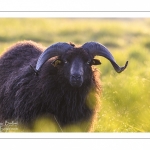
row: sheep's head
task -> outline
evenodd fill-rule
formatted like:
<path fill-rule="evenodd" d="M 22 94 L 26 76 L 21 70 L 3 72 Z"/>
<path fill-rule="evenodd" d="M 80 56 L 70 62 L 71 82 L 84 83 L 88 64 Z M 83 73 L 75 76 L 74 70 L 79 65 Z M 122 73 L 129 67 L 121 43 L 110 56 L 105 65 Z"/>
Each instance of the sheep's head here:
<path fill-rule="evenodd" d="M 74 45 L 73 44 L 63 43 L 57 43 L 52 45 L 45 50 L 40 56 L 37 62 L 35 71 L 38 75 L 38 73 L 45 62 L 49 59 L 55 56 L 58 56 L 58 59 L 54 60 L 52 63 L 55 67 L 58 63 L 59 64 L 65 68 L 65 73 L 64 71 L 65 76 L 73 87 L 80 87 L 86 79 L 88 73 L 90 73 L 91 69 L 91 65 L 98 65 L 102 63 L 98 60 L 93 58 L 96 56 L 96 55 L 105 57 L 106 58 L 110 61 L 116 71 L 116 72 L 120 73 L 121 72 L 127 67 L 128 61 L 126 62 L 125 66 L 122 67 L 118 66 L 113 57 L 106 47 L 101 44 L 94 42 L 88 42 L 86 43 L 80 47 L 74 47 Z"/>
<path fill-rule="evenodd" d="M 80 87 L 83 83 L 85 81 L 91 81 L 92 75 L 92 70 L 91 66 L 101 64 L 99 60 L 93 59 L 83 48 L 77 47 L 78 48 L 73 48 L 73 49 L 66 52 L 61 56 L 54 60 L 52 63 L 53 66 L 58 68 L 58 74 L 60 74 L 64 76 L 69 82 L 72 87 Z"/>

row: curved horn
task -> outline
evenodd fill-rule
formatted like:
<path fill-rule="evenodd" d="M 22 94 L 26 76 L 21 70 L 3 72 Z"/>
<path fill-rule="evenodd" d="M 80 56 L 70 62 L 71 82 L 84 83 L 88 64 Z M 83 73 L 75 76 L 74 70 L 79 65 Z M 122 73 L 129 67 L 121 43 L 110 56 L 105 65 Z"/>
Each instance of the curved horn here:
<path fill-rule="evenodd" d="M 93 56 L 93 57 L 97 55 L 102 56 L 108 59 L 111 63 L 116 71 L 116 72 L 120 73 L 127 67 L 128 63 L 128 60 L 125 65 L 125 66 L 122 67 L 118 66 L 114 59 L 114 58 L 107 48 L 103 45 L 95 42 L 89 42 L 85 43 L 82 47 L 84 49 L 88 51 L 88 53 L 92 54 Z"/>
<path fill-rule="evenodd" d="M 38 72 L 42 66 L 46 61 L 52 57 L 56 56 L 60 56 L 62 54 L 66 51 L 73 48 L 72 47 L 71 45 L 67 43 L 63 43 L 59 42 L 59 43 L 54 44 L 47 48 L 40 56 L 38 60 L 36 66 L 36 70 L 34 71 Z"/>

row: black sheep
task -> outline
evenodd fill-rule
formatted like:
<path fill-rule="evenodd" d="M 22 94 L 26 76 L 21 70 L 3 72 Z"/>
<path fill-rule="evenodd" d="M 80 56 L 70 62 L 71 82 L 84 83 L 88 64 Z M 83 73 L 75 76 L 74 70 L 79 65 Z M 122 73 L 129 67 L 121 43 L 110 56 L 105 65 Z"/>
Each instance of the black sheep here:
<path fill-rule="evenodd" d="M 92 65 L 99 65 L 101 62 L 93 57 L 97 55 L 102 56 L 108 59 L 111 63 L 116 71 L 119 73 L 123 71 L 126 68 L 127 64 L 123 67 L 119 67 L 116 63 L 113 57 L 106 47 L 98 43 L 94 42 L 88 42 L 80 47 L 76 47 L 73 43 L 58 43 L 54 44 L 46 49 L 31 41 L 22 41 L 24 42 L 19 42 L 8 49 L 8 51 L 1 56 L 0 61 L 0 122 L 9 121 L 15 120 L 24 125 L 31 128 L 35 120 L 41 117 L 48 116 L 56 121 L 62 129 L 69 125 L 73 125 L 76 124 L 80 127 L 82 122 L 88 126 L 88 130 L 83 127 L 85 131 L 90 131 L 93 125 L 95 118 L 99 102 L 97 98 L 91 100 L 89 94 L 92 93 L 100 93 L 101 89 L 99 77 L 98 72 L 94 69 L 93 69 Z"/>

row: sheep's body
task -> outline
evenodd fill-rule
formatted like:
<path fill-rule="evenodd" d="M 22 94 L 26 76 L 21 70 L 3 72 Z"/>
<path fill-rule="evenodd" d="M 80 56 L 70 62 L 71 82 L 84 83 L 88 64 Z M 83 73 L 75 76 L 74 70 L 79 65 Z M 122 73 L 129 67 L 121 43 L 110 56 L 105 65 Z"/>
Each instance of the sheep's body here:
<path fill-rule="evenodd" d="M 89 106 L 90 101 L 88 98 L 90 97 L 89 94 L 92 91 L 100 93 L 100 88 L 98 72 L 95 70 L 91 71 L 88 75 L 91 79 L 84 82 L 80 88 L 75 88 L 71 86 L 63 75 L 61 69 L 56 68 L 51 64 L 51 60 L 47 61 L 43 67 L 41 72 L 37 77 L 29 65 L 35 66 L 39 57 L 44 49 L 42 46 L 38 46 L 36 43 L 27 41 L 18 43 L 9 49 L 0 59 L 0 122 L 7 120 L 16 120 L 20 123 L 29 126 L 39 117 L 43 116 L 54 116 L 59 125 L 63 127 L 74 124 L 79 124 L 82 122 L 87 121 L 90 125 L 87 130 L 91 130 L 91 127 L 93 124 L 97 110 L 98 104 L 98 99 L 91 99 L 94 104 L 93 106 Z"/>

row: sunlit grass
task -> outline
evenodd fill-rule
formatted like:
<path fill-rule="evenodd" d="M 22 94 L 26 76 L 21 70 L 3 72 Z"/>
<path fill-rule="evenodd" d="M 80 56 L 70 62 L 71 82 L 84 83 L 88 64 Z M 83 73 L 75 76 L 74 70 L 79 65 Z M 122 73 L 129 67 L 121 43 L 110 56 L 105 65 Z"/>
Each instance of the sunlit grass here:
<path fill-rule="evenodd" d="M 120 74 L 116 73 L 109 61 L 102 57 L 98 57 L 101 61 L 103 65 L 97 66 L 101 73 L 102 86 L 101 109 L 98 115 L 98 120 L 94 132 L 150 132 L 150 89 L 149 91 L 150 83 L 150 19 L 147 18 L 143 19 L 62 19 L 51 19 L 47 18 L 39 19 L 15 19 L 12 18 L 8 19 L 0 19 L 0 52 L 1 54 L 12 44 L 18 41 L 25 40 L 33 40 L 36 42 L 42 43 L 44 46 L 48 46 L 56 42 L 72 42 L 81 45 L 89 41 L 94 41 L 99 42 L 109 48 L 119 66 L 123 66 L 128 59 L 129 64 L 126 70 Z M 53 125 L 51 129 L 49 128 L 51 123 L 49 120 L 39 120 L 38 124 L 35 127 L 35 131 L 40 131 L 42 126 L 44 126 L 44 132 L 57 131 Z M 80 131 L 74 127 L 74 129 Z"/>

